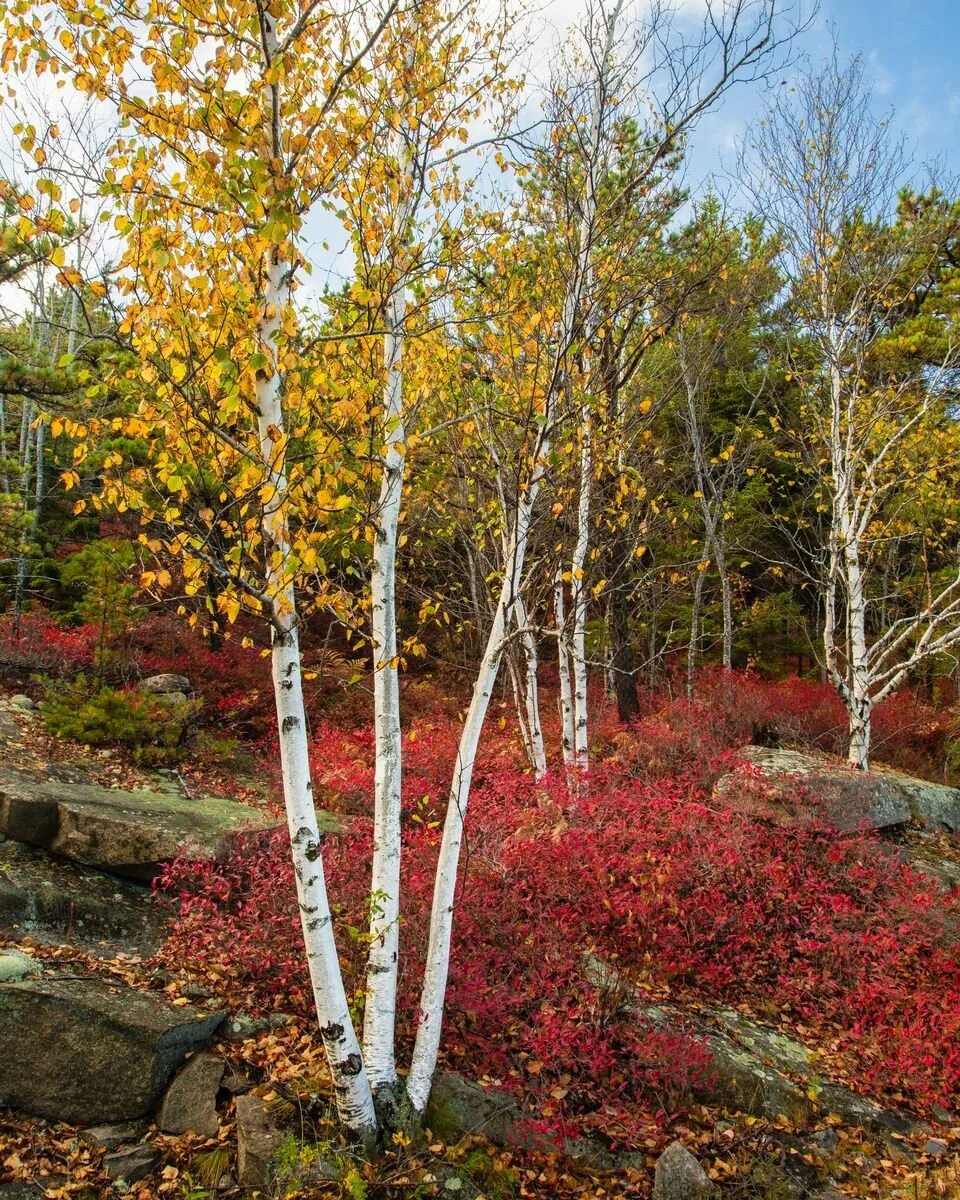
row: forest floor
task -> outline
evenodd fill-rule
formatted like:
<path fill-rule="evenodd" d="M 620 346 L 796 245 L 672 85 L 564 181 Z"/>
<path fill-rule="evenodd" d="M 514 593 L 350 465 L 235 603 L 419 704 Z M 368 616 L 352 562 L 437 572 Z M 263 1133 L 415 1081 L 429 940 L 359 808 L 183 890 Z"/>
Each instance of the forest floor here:
<path fill-rule="evenodd" d="M 957 1074 L 943 1045 L 926 1046 L 933 1065 L 905 1056 L 882 1064 L 881 1042 L 898 1031 L 858 1024 L 825 999 L 836 981 L 822 977 L 753 986 L 746 973 L 760 970 L 760 942 L 727 943 L 663 976 L 627 949 L 647 916 L 626 904 L 621 885 L 652 865 L 664 907 L 672 901 L 678 827 L 668 830 L 671 848 L 658 867 L 651 844 L 624 845 L 624 828 L 613 826 L 603 795 L 629 818 L 622 789 L 648 789 L 629 803 L 660 805 L 665 785 L 639 781 L 636 743 L 614 736 L 585 823 L 610 832 L 609 844 L 585 842 L 573 811 L 526 792 L 504 817 L 511 829 L 497 844 L 497 861 L 532 905 L 541 889 L 543 908 L 533 925 L 481 925 L 490 904 L 487 856 L 496 835 L 476 843 L 476 899 L 464 898 L 463 925 L 486 949 L 453 990 L 445 1069 L 476 1080 L 510 1105 L 512 1128 L 465 1133 L 462 1113 L 440 1113 L 424 1144 L 396 1142 L 376 1165 L 339 1158 L 339 1179 L 310 1180 L 310 1152 L 289 1153 L 273 1193 L 291 1196 L 374 1196 L 601 1197 L 650 1195 L 658 1155 L 675 1139 L 692 1151 L 725 1196 L 756 1200 L 874 1196 L 897 1200 L 960 1195 L 960 1121 L 955 1114 Z M 215 869 L 179 864 L 167 884 L 179 898 L 143 897 L 173 923 L 169 939 L 153 947 L 14 920 L 0 932 L 0 950 L 19 949 L 53 971 L 98 978 L 179 1004 L 223 1007 L 241 1020 L 230 1037 L 217 1037 L 216 1052 L 309 1143 L 334 1138 L 330 1089 L 283 913 L 271 939 L 244 942 L 231 907 L 231 886 L 256 902 L 285 882 L 275 844 L 264 844 L 255 875 L 237 860 Z M 4 1109 L 0 1114 L 0 1196 L 100 1197 L 119 1191 L 104 1171 L 106 1151 L 73 1126 Z M 48 733 L 40 713 L 17 707 L 0 697 L 0 767 L 58 779 L 73 770 L 96 786 L 122 793 L 152 787 L 159 777 L 119 748 L 86 746 Z M 898 1014 L 906 1048 L 919 1036 L 914 1018 L 932 1004 L 927 1026 L 954 1030 L 957 981 L 956 897 L 920 889 L 920 912 L 894 912 L 907 972 L 928 971 Z M 237 1186 L 235 1099 L 221 1092 L 217 1136 L 147 1134 L 160 1156 L 148 1178 L 119 1188 L 138 1200 L 161 1195 L 198 1200 L 256 1194 Z M 573 897 L 588 914 L 577 956 L 534 978 L 520 1004 L 474 974 L 525 968 L 521 944 L 547 960 L 569 932 L 571 896 L 552 889 L 572 864 L 592 872 L 596 853 L 609 869 L 605 894 Z M 272 778 L 256 768 L 256 748 L 241 744 L 235 753 L 182 763 L 165 777 L 189 795 L 217 791 L 269 813 Z M 318 729 L 318 792 L 349 827 L 367 786 L 364 738 L 329 721 Z M 446 760 L 457 724 L 442 711 L 416 717 L 411 732 L 410 790 L 436 791 L 432 764 Z M 720 852 L 712 867 L 725 913 L 719 925 L 747 924 L 755 878 L 736 874 Z M 883 890 L 887 907 L 905 902 L 887 866 L 874 866 L 872 836 L 844 853 L 843 869 L 858 872 L 857 888 Z M 855 930 L 848 952 L 881 974 L 900 949 L 879 951 L 876 911 L 859 917 L 851 906 L 837 927 Z M 798 875 L 771 898 L 787 925 L 798 918 L 785 899 L 797 879 L 815 891 L 822 862 L 797 838 Z M 343 884 L 346 918 L 359 856 L 348 832 L 330 848 L 332 882 Z M 896 836 L 935 861 L 960 862 L 957 837 L 903 829 Z M 207 887 L 224 897 L 224 917 L 201 939 L 189 895 L 207 901 Z M 783 866 L 783 835 L 756 822 L 735 829 L 757 839 L 750 853 L 763 855 L 777 842 L 777 871 Z M 681 958 L 673 926 L 656 931 L 663 955 Z M 516 883 L 531 858 L 530 845 L 552 846 L 538 870 Z M 511 770 L 501 762 L 489 766 L 490 803 Z M 849 904 L 849 892 L 831 876 L 830 908 Z M 687 875 L 678 888 L 695 908 L 705 904 Z M 424 809 L 412 814 L 414 836 L 433 825 Z M 617 910 L 612 937 L 593 911 Z M 15 879 L 16 857 L 8 849 L 0 869 Z M 900 990 L 879 998 L 888 1008 L 912 993 Z M 477 821 L 489 816 L 482 777 Z M 707 1058 L 700 1079 L 685 1056 Z M 545 1026 L 539 1041 L 529 1030 L 534 1014 Z M 407 936 L 414 943 L 421 932 L 415 914 Z M 837 857 L 821 838 L 815 854 Z M 798 972 L 805 948 L 789 950 Z M 347 972 L 357 947 L 344 948 Z M 875 1002 L 865 990 L 851 1004 Z M 769 880 L 774 859 L 757 869 Z M 414 906 L 424 885 L 413 878 Z"/>

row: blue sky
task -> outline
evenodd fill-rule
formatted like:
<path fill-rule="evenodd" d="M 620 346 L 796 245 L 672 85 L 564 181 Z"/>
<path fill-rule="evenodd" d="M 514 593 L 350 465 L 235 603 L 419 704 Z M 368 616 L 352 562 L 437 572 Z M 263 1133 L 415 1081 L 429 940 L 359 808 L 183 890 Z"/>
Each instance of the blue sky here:
<path fill-rule="evenodd" d="M 960 0 L 821 0 L 820 11 L 812 28 L 799 40 L 798 47 L 817 65 L 831 49 L 834 31 L 843 57 L 862 56 L 866 78 L 874 90 L 876 110 L 881 114 L 894 110 L 895 126 L 904 134 L 918 162 L 940 159 L 948 175 L 960 175 L 960 76 L 957 71 L 957 53 L 960 46 Z M 721 107 L 702 122 L 694 141 L 689 180 L 694 187 L 706 173 L 735 167 L 734 142 L 763 107 L 762 89 L 742 88 L 728 95 Z"/>
<path fill-rule="evenodd" d="M 823 44 L 828 38 L 827 26 L 834 24 L 842 50 L 848 54 L 862 53 L 869 78 L 873 81 L 878 106 L 895 108 L 899 125 L 910 140 L 916 142 L 919 156 L 925 159 L 942 155 L 949 166 L 960 169 L 960 80 L 957 75 L 957 53 L 960 46 L 960 4 L 955 0 L 825 0 L 811 42 Z"/>

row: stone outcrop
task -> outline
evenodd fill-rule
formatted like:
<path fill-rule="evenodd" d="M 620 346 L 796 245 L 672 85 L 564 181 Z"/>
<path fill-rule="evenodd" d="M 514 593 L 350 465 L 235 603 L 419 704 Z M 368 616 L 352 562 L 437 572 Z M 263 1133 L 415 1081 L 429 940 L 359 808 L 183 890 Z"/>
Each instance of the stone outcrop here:
<path fill-rule="evenodd" d="M 263 812 L 229 800 L 216 797 L 189 798 L 173 787 L 157 786 L 157 790 L 119 791 L 90 784 L 52 780 L 11 768 L 0 768 L 0 833 L 14 841 L 44 849 L 76 863 L 147 883 L 155 876 L 161 864 L 184 852 L 201 860 L 221 855 L 239 830 L 267 826 Z"/>
<path fill-rule="evenodd" d="M 956 834 L 960 833 L 960 789 L 932 783 L 902 774 L 883 770 L 880 777 L 894 779 L 908 801 L 914 822 L 926 829 Z"/>
<path fill-rule="evenodd" d="M 42 850 L 10 841 L 4 843 L 0 863 L 0 928 L 20 934 L 49 933 L 66 943 L 107 942 L 127 950 L 150 955 L 162 939 L 167 913 L 159 898 L 147 888 L 102 872 L 59 859 Z"/>
<path fill-rule="evenodd" d="M 274 1181 L 274 1157 L 285 1139 L 285 1134 L 277 1126 L 271 1116 L 267 1105 L 259 1096 L 241 1095 L 236 1100 L 237 1158 L 238 1183 L 243 1188 L 270 1188 Z"/>
<path fill-rule="evenodd" d="M 880 829 L 908 824 L 913 816 L 909 791 L 901 783 L 908 778 L 885 772 L 857 772 L 840 760 L 827 756 L 768 747 L 748 746 L 739 751 L 745 766 L 722 777 L 713 788 L 715 797 L 749 814 L 785 826 L 804 824 L 815 819 L 825 820 L 845 833 L 863 827 Z"/>
<path fill-rule="evenodd" d="M 100 1125 L 81 1130 L 80 1135 L 81 1140 L 98 1149 L 112 1151 L 128 1144 L 140 1141 L 147 1129 L 147 1120 Z"/>
<path fill-rule="evenodd" d="M 715 795 L 751 813 L 784 825 L 798 824 L 815 815 L 825 816 L 845 832 L 864 825 L 880 829 L 912 822 L 925 829 L 960 834 L 960 789 L 925 781 L 880 765 L 865 773 L 857 772 L 841 759 L 827 755 L 751 744 L 738 751 L 747 769 L 738 769 L 721 778 L 715 786 Z M 815 804 L 795 804 L 798 781 Z"/>
<path fill-rule="evenodd" d="M 702 1008 L 694 1014 L 666 1005 L 651 1005 L 639 996 L 626 1002 L 638 1018 L 658 1028 L 681 1029 L 702 1041 L 710 1054 L 712 1071 L 695 1089 L 702 1102 L 772 1120 L 783 1115 L 799 1127 L 829 1113 L 884 1137 L 901 1137 L 929 1130 L 929 1126 L 905 1113 L 884 1108 L 841 1084 L 822 1079 L 818 1065 L 808 1047 L 778 1030 L 767 1027 L 736 1010 L 725 1008 Z M 583 963 L 588 978 L 598 987 L 610 987 L 618 982 L 615 970 L 591 956 Z"/>
<path fill-rule="evenodd" d="M 162 1132 L 173 1134 L 195 1133 L 208 1138 L 215 1137 L 218 1130 L 217 1095 L 226 1065 L 222 1059 L 211 1054 L 199 1053 L 188 1060 L 168 1088 L 163 1100 L 157 1124 Z"/>
<path fill-rule="evenodd" d="M 7 982 L 12 982 L 40 975 L 42 971 L 42 963 L 31 957 L 18 951 L 12 950 L 0 953 L 0 983 Z"/>
<path fill-rule="evenodd" d="M 154 695 L 187 694 L 192 692 L 192 684 L 188 677 L 174 673 L 161 673 L 144 678 L 140 684 L 140 690 Z"/>
<path fill-rule="evenodd" d="M 96 979 L 43 977 L 0 985 L 0 1026 L 4 1031 L 4 1048 L 0 1060 L 0 1105 L 76 1124 L 87 1125 L 130 1120 L 149 1114 L 186 1054 L 206 1046 L 224 1016 L 167 1004 L 152 995 Z"/>
<path fill-rule="evenodd" d="M 438 1072 L 433 1083 L 425 1120 L 429 1128 L 440 1137 L 456 1135 L 479 1135 L 498 1145 L 516 1144 L 522 1113 L 514 1098 L 507 1092 L 493 1088 L 488 1089 L 452 1071 Z"/>
<path fill-rule="evenodd" d="M 128 1184 L 138 1182 L 154 1172 L 160 1164 L 162 1156 L 156 1147 L 147 1142 L 142 1144 L 126 1147 L 106 1155 L 103 1161 L 103 1169 L 109 1178 L 116 1181 L 123 1181 Z"/>
<path fill-rule="evenodd" d="M 696 1157 L 678 1141 L 674 1141 L 661 1154 L 656 1163 L 653 1190 L 653 1200 L 705 1200 L 715 1192 L 715 1187 Z"/>

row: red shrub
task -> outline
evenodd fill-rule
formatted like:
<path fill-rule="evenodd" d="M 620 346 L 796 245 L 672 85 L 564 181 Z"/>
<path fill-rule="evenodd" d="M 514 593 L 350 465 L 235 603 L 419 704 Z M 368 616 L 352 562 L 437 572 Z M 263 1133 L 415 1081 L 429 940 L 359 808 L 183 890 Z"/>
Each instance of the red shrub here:
<path fill-rule="evenodd" d="M 14 635 L 13 616 L 0 616 L 0 665 L 14 670 L 45 673 L 55 675 L 69 675 L 93 670 L 97 633 L 94 626 L 66 626 L 59 623 L 42 610 L 22 614 L 19 637 Z"/>
<path fill-rule="evenodd" d="M 589 793 L 574 799 L 558 778 L 536 786 L 528 774 L 511 766 L 516 748 L 497 736 L 477 770 L 457 912 L 445 1044 L 447 1058 L 469 1072 L 496 1075 L 536 1104 L 556 1126 L 601 1129 L 616 1141 L 637 1141 L 651 1121 L 650 1094 L 670 1103 L 707 1069 L 703 1048 L 684 1034 L 664 1035 L 628 1013 L 584 978 L 584 955 L 590 951 L 652 989 L 728 1002 L 748 1002 L 823 1028 L 874 1090 L 901 1092 L 918 1107 L 960 1097 L 960 955 L 954 930 L 959 905 L 920 881 L 868 836 L 840 838 L 822 825 L 783 830 L 713 806 L 691 780 L 627 781 L 613 765 L 593 773 Z M 255 854 L 218 865 L 173 867 L 165 884 L 180 895 L 181 915 L 164 957 L 202 965 L 261 1007 L 306 1006 L 307 993 L 286 840 L 278 834 Z M 411 811 L 406 827 L 401 1035 L 409 1045 L 425 942 L 438 831 Z M 364 901 L 368 880 L 370 820 L 358 817 L 348 835 L 330 842 L 324 854 L 332 895 L 340 906 L 340 945 L 357 1002 L 362 1004 Z M 314 748 L 322 767 L 362 807 L 370 789 L 370 740 L 323 729 Z M 443 796 L 458 728 L 431 726 L 407 744 L 411 798 Z"/>

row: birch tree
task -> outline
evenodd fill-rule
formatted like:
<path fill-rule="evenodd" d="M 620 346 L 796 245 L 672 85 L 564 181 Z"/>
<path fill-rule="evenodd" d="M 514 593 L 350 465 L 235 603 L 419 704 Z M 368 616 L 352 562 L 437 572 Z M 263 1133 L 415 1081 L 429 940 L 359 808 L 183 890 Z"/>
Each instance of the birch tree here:
<path fill-rule="evenodd" d="M 432 905 L 430 931 L 416 1038 L 407 1087 L 414 1109 L 425 1110 L 439 1050 L 444 997 L 449 967 L 456 883 L 475 758 L 493 687 L 496 682 L 507 632 L 515 621 L 516 599 L 523 592 L 525 562 L 538 496 L 547 468 L 560 400 L 570 389 L 575 355 L 584 330 L 595 328 L 591 293 L 600 179 L 606 155 L 610 124 L 621 98 L 615 95 L 614 82 L 623 80 L 623 62 L 638 63 L 637 46 L 661 47 L 666 29 L 659 12 L 652 17 L 658 36 L 649 36 L 649 24 L 626 20 L 623 0 L 596 4 L 588 8 L 581 72 L 563 92 L 562 107 L 568 119 L 552 124 L 552 145 L 562 146 L 573 138 L 585 151 L 570 175 L 572 187 L 561 228 L 569 267 L 563 274 L 562 299 L 553 310 L 548 373 L 538 401 L 530 407 L 529 440 L 521 458 L 499 598 L 463 726 L 445 819 Z M 780 46 L 777 4 L 736 2 L 709 6 L 700 39 L 677 39 L 665 57 L 661 79 L 671 90 L 669 141 L 684 134 L 737 76 L 749 75 Z M 582 714 L 581 745 L 586 751 L 586 690 L 584 686 Z"/>
<path fill-rule="evenodd" d="M 143 478 L 123 478 L 114 501 L 143 503 L 147 519 L 167 531 L 161 548 L 180 557 L 189 586 L 210 562 L 207 546 L 219 525 L 240 522 L 240 547 L 225 565 L 226 585 L 217 600 L 230 618 L 246 607 L 269 623 L 284 797 L 306 953 L 318 1019 L 344 1128 L 369 1143 L 378 1129 L 373 1099 L 342 981 L 325 879 L 309 766 L 299 647 L 298 572 L 310 545 L 297 544 L 293 514 L 311 484 L 288 459 L 289 440 L 302 422 L 310 379 L 298 371 L 295 284 L 304 262 L 296 244 L 305 216 L 341 179 L 358 141 L 370 133 L 373 118 L 348 102 L 349 87 L 369 63 L 394 10 L 390 5 L 375 11 L 313 5 L 276 7 L 242 1 L 204 16 L 174 2 L 154 6 L 145 25 L 129 13 L 52 5 L 35 28 L 35 6 L 23 5 L 8 16 L 6 55 L 28 70 L 36 53 L 80 89 L 112 101 L 130 130 L 115 142 L 103 177 L 121 212 L 116 226 L 126 245 L 115 278 L 127 305 L 120 331 L 153 368 L 139 371 L 156 388 L 130 425 L 155 439 L 154 472 L 169 500 L 151 509 Z M 201 446 L 244 501 L 207 514 L 208 530 L 184 523 L 176 504 Z M 151 76 L 149 91 L 140 90 L 132 63 L 135 52 Z M 182 49 L 175 57 L 162 51 L 172 38 Z"/>
<path fill-rule="evenodd" d="M 943 444 L 952 370 L 957 360 L 953 324 L 937 284 L 941 247 L 956 234 L 956 212 L 934 193 L 932 202 L 897 211 L 912 166 L 888 121 L 875 118 L 859 60 L 843 68 L 834 56 L 821 70 L 802 74 L 791 93 L 776 102 L 750 142 L 763 190 L 757 204 L 782 238 L 781 268 L 791 285 L 788 313 L 799 338 L 814 349 L 815 369 L 803 373 L 805 440 L 811 469 L 820 474 L 826 518 L 817 566 L 823 593 L 823 651 L 827 672 L 849 715 L 849 763 L 862 770 L 869 766 L 873 708 L 924 662 L 960 642 L 960 574 L 956 544 L 940 545 L 939 567 L 927 572 L 928 587 L 912 601 L 901 584 L 897 614 L 882 628 L 877 616 L 890 611 L 889 578 L 880 588 L 883 549 L 893 535 L 912 488 L 919 485 L 931 447 Z M 937 338 L 903 324 L 918 316 L 921 301 L 940 331 Z M 917 529 L 916 536 L 924 542 L 933 531 Z M 954 451 L 936 469 L 949 470 Z"/>
<path fill-rule="evenodd" d="M 510 21 L 505 11 L 483 13 L 473 1 L 450 6 L 431 0 L 417 0 L 396 16 L 380 42 L 378 70 L 365 109 L 384 112 L 386 147 L 373 143 L 339 190 L 348 207 L 358 274 L 351 295 L 366 310 L 368 329 L 383 328 L 383 396 L 372 436 L 378 447 L 379 491 L 372 514 L 371 633 L 374 674 L 375 781 L 370 936 L 364 1028 L 364 1054 L 374 1093 L 383 1108 L 396 1109 L 400 1092 L 395 1057 L 396 994 L 399 958 L 402 755 L 396 580 L 408 437 L 417 437 L 421 394 L 429 395 L 422 354 L 420 371 L 404 362 L 405 347 L 427 328 L 442 327 L 444 295 L 460 258 L 472 255 L 469 224 L 461 213 L 471 200 L 470 168 L 482 162 L 481 149 L 494 143 L 505 126 L 515 85 L 507 73 Z"/>

